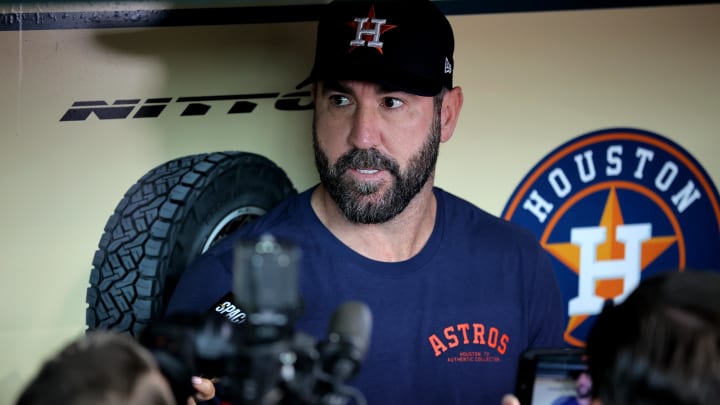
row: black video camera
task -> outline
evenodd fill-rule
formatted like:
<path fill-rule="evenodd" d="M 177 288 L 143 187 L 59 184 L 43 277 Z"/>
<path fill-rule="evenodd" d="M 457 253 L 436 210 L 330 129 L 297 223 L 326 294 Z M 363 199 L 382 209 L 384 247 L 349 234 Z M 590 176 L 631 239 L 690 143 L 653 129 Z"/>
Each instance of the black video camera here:
<path fill-rule="evenodd" d="M 342 404 L 353 398 L 358 405 L 365 402 L 363 394 L 344 383 L 358 371 L 367 350 L 372 321 L 369 309 L 364 303 L 349 301 L 337 308 L 329 322 L 327 339 L 319 342 L 309 335 L 295 330 L 294 323 L 301 313 L 301 302 L 297 286 L 297 269 L 300 253 L 296 246 L 276 241 L 271 235 L 265 235 L 258 240 L 238 243 L 235 248 L 233 294 L 237 299 L 237 306 L 247 314 L 245 321 L 237 324 L 216 315 L 198 315 L 178 316 L 151 324 L 140 337 L 140 342 L 152 352 L 169 382 L 178 403 L 184 404 L 194 392 L 190 382 L 192 376 L 199 375 L 213 379 L 220 399 L 233 404 Z"/>

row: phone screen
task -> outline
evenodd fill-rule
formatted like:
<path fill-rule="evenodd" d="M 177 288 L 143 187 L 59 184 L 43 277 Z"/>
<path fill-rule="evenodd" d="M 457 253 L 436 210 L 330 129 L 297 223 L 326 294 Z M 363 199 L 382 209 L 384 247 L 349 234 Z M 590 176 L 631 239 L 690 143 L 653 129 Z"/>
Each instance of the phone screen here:
<path fill-rule="evenodd" d="M 581 349 L 558 349 L 556 350 L 536 350 L 525 353 L 521 361 L 516 388 L 516 393 L 520 399 L 522 404 L 537 405 L 573 405 L 578 404 L 580 398 L 590 398 L 592 385 L 587 369 L 584 353 Z"/>

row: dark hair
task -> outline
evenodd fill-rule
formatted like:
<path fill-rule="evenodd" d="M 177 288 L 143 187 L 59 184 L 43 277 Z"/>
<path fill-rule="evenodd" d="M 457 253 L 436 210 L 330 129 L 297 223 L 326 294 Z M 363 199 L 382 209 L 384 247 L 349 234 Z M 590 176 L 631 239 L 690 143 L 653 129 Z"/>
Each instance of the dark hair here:
<path fill-rule="evenodd" d="M 593 396 L 606 405 L 623 405 L 680 404 L 685 405 L 720 404 L 720 273 L 711 271 L 685 271 L 664 273 L 644 280 L 624 302 L 616 306 L 606 306 L 591 329 L 587 341 L 588 362 L 593 385 Z"/>
<path fill-rule="evenodd" d="M 157 366 L 151 354 L 129 336 L 106 332 L 89 332 L 66 346 L 56 355 L 45 362 L 37 374 L 25 388 L 17 401 L 17 405 L 61 404 L 68 405 L 132 404 L 137 405 L 166 405 L 171 403 L 162 394 L 155 381 L 149 378 L 155 372 L 159 375 Z"/>

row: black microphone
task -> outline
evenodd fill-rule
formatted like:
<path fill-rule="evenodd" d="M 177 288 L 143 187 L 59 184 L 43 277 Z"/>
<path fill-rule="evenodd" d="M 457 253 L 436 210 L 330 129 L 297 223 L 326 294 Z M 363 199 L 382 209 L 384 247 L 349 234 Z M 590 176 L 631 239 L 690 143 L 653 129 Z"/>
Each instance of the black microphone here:
<path fill-rule="evenodd" d="M 370 309 L 366 304 L 356 301 L 348 301 L 339 306 L 333 314 L 329 324 L 327 340 L 321 344 L 319 348 L 323 364 L 323 369 L 336 380 L 343 381 L 348 379 L 357 373 L 368 350 L 372 325 L 372 317 Z"/>

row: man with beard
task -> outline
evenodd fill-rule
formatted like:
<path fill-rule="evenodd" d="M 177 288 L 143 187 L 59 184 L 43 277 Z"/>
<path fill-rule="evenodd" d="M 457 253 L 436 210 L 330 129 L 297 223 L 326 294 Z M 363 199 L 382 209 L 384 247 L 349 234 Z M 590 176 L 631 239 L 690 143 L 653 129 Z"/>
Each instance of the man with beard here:
<path fill-rule="evenodd" d="M 575 383 L 575 389 L 576 395 L 562 397 L 552 402 L 552 405 L 591 405 L 592 383 L 590 375 L 587 371 L 582 371 L 570 374 L 574 377 Z"/>
<path fill-rule="evenodd" d="M 449 22 L 430 0 L 363 2 L 338 1 L 330 4 L 319 23 L 315 61 L 309 78 L 297 87 L 311 85 L 314 100 L 313 143 L 320 184 L 290 199 L 223 240 L 185 272 L 169 304 L 168 313 L 196 312 L 214 308 L 232 290 L 233 248 L 239 241 L 253 240 L 267 234 L 296 245 L 301 252 L 298 281 L 304 307 L 295 328 L 323 341 L 332 312 L 343 302 L 353 300 L 365 303 L 373 314 L 369 350 L 358 374 L 350 382 L 373 404 L 408 404 L 499 403 L 503 394 L 512 391 L 520 353 L 531 347 L 562 347 L 563 305 L 548 257 L 531 233 L 492 215 L 433 185 L 439 145 L 451 139 L 463 102 L 462 88 L 452 86 L 454 38 Z"/>

